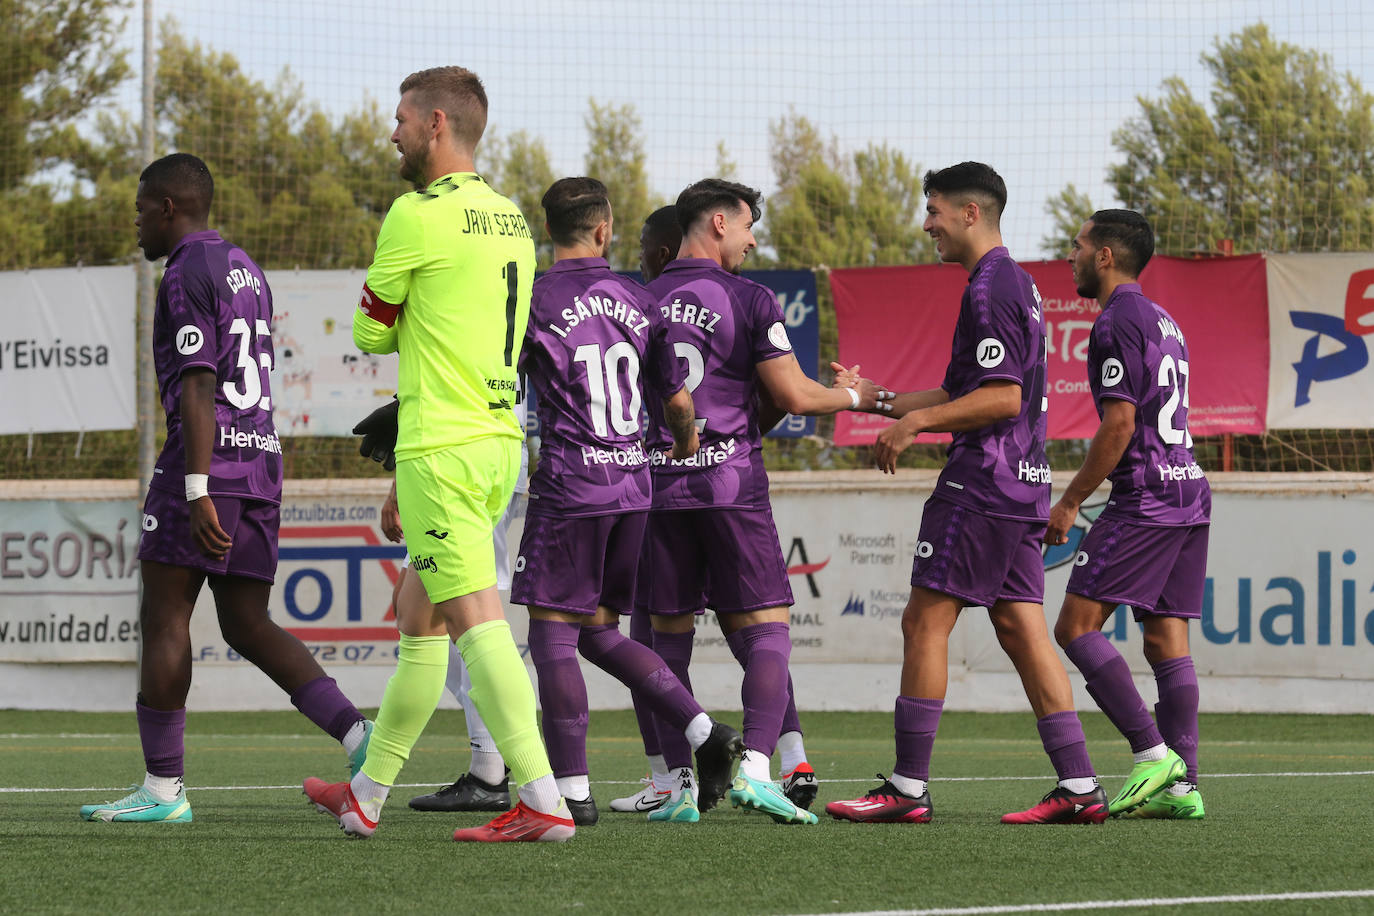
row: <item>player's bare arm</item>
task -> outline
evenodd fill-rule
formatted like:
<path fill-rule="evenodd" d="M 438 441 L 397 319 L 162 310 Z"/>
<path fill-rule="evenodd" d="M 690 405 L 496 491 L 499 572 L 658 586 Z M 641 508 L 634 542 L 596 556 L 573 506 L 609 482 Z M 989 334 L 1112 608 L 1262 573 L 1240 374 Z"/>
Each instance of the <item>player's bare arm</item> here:
<path fill-rule="evenodd" d="M 1044 538 L 1045 544 L 1056 545 L 1067 543 L 1067 531 L 1072 527 L 1081 503 L 1095 491 L 1118 464 L 1130 442 L 1136 424 L 1136 406 L 1130 402 L 1119 398 L 1102 398 L 1102 421 L 1092 440 L 1083 464 L 1070 483 L 1064 494 L 1052 509 Z"/>
<path fill-rule="evenodd" d="M 801 416 L 811 415 L 815 416 L 834 414 L 846 409 L 871 410 L 880 402 L 880 389 L 868 379 L 860 379 L 856 387 L 828 388 L 804 375 L 795 356 L 789 354 L 757 363 L 756 372 L 763 388 L 777 407 L 791 414 Z M 857 403 L 851 393 L 857 393 Z"/>
<path fill-rule="evenodd" d="M 399 543 L 403 541 L 403 533 L 399 513 L 396 485 L 394 479 L 381 510 L 381 529 L 384 535 L 392 542 Z"/>
<path fill-rule="evenodd" d="M 186 452 L 186 474 L 208 475 L 215 434 L 215 404 L 216 376 L 213 370 L 206 368 L 191 368 L 182 375 L 180 415 Z M 201 552 L 215 559 L 223 558 L 233 543 L 220 526 L 213 502 L 207 495 L 188 502 L 192 535 Z"/>
<path fill-rule="evenodd" d="M 787 412 L 779 408 L 773 401 L 766 388 L 761 385 L 757 388 L 758 398 L 758 408 L 757 413 L 760 431 L 765 434 L 773 429 L 787 416 Z"/>
<path fill-rule="evenodd" d="M 664 417 L 674 441 L 672 456 L 673 460 L 683 460 L 695 454 L 699 448 L 699 438 L 695 420 L 695 408 L 690 394 L 685 386 L 670 398 L 664 401 Z"/>
<path fill-rule="evenodd" d="M 874 459 L 878 468 L 886 473 L 895 473 L 897 457 L 923 432 L 959 432 L 977 429 L 1020 415 L 1022 404 L 1021 385 L 1013 381 L 1000 379 L 986 382 L 963 396 L 950 400 L 944 389 L 937 389 L 945 398 L 930 405 L 908 410 L 899 420 L 881 434 L 875 443 Z M 915 394 L 935 397 L 932 392 L 920 392 Z M 904 396 L 899 394 L 896 400 L 900 401 Z"/>

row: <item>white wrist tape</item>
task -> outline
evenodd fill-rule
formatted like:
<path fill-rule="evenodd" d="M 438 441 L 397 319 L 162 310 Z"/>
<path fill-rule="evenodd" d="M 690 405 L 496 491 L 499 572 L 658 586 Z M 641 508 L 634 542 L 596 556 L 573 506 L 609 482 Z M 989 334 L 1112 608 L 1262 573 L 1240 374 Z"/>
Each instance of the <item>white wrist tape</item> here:
<path fill-rule="evenodd" d="M 188 502 L 197 500 L 208 495 L 208 474 L 185 474 L 185 495 Z"/>
<path fill-rule="evenodd" d="M 860 402 L 860 396 L 858 390 L 853 388 L 848 388 L 847 390 L 851 400 L 851 405 L 852 409 L 858 409 Z"/>

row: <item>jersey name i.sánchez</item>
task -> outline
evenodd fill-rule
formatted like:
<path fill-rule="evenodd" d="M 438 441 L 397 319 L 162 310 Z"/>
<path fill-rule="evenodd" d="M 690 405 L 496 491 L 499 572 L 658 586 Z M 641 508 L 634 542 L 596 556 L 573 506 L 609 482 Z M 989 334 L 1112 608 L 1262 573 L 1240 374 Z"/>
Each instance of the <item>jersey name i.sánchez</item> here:
<path fill-rule="evenodd" d="M 683 386 L 684 372 L 666 339 L 666 325 L 641 286 L 612 272 L 603 258 L 577 258 L 557 262 L 535 282 L 520 370 L 535 392 L 542 441 L 538 466 L 530 484 L 529 511 L 576 517 L 649 510 L 652 488 L 648 456 L 641 439 L 641 409 L 648 390 L 651 397 L 674 394 Z"/>
<path fill-rule="evenodd" d="M 672 441 L 663 417 L 661 395 L 646 396 L 650 422 L 648 445 L 654 480 L 654 509 L 753 508 L 768 505 L 768 484 L 763 462 L 756 399 L 756 364 L 791 353 L 782 311 L 773 290 L 729 272 L 712 260 L 687 258 L 671 262 L 647 290 L 666 324 L 669 344 L 685 370 L 685 383 L 693 397 L 700 441 L 698 454 L 681 462 L 670 459 Z"/>
<path fill-rule="evenodd" d="M 525 333 L 535 266 L 535 251 L 528 227 L 518 208 L 472 173 L 454 173 L 395 200 L 384 220 L 353 325 L 354 342 L 367 353 L 399 352 L 398 387 L 400 402 L 397 460 L 405 460 L 488 436 L 524 437 L 512 410 L 516 400 L 516 367 Z"/>
<path fill-rule="evenodd" d="M 1117 286 L 1095 322 L 1090 335 L 1088 362 L 1089 385 L 1100 417 L 1104 398 L 1119 398 L 1136 406 L 1136 425 L 1124 454 L 1109 476 L 1112 486 L 1108 504 L 1101 515 L 1145 525 L 1184 526 L 1209 523 L 1211 503 L 1210 487 L 1194 456 L 1188 422 L 1190 369 L 1187 346 L 1181 330 L 1167 312 L 1144 295 L 1136 282 Z"/>
<path fill-rule="evenodd" d="M 271 291 L 259 267 L 240 249 L 222 239 L 216 231 L 208 230 L 185 235 L 168 257 L 158 292 L 154 322 L 154 362 L 168 433 L 151 481 L 152 488 L 183 494 L 186 457 L 180 413 L 184 372 L 198 367 L 215 373 L 214 440 L 209 471 L 209 494 L 280 503 L 282 484 L 281 444 L 274 427 L 269 376 L 273 366 Z"/>
<path fill-rule="evenodd" d="M 954 433 L 934 496 L 995 517 L 1043 521 L 1048 519 L 1051 474 L 1045 452 L 1047 432 L 1046 396 L 1047 352 L 1046 329 L 1038 292 L 1030 275 L 1014 262 L 1004 247 L 996 247 L 984 255 L 971 272 L 956 324 L 949 365 L 942 386 L 952 400 L 972 392 L 987 381 L 1008 380 L 1021 386 L 1021 409 L 1018 415 L 975 430 Z"/>

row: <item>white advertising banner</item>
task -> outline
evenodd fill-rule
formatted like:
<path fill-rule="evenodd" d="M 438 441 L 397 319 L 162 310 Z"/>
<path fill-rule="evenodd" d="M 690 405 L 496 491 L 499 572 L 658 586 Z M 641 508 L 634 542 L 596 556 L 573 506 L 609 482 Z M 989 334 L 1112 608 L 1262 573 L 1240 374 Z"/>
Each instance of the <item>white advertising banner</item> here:
<path fill-rule="evenodd" d="M 1366 522 L 1374 511 L 1374 483 L 1348 480 L 1251 483 L 1237 479 L 1216 482 L 1203 617 L 1190 628 L 1199 675 L 1259 685 L 1290 677 L 1328 685 L 1331 692 L 1374 682 L 1374 548 Z M 902 652 L 900 628 L 920 512 L 934 475 L 868 481 L 865 473 L 775 475 L 773 507 L 794 593 L 792 663 L 807 671 L 872 671 L 894 681 Z M 0 502 L 0 661 L 132 661 L 136 656 L 137 510 L 132 499 L 87 500 L 33 499 Z M 281 525 L 281 560 L 269 607 L 273 618 L 308 644 L 325 667 L 393 666 L 397 639 L 390 593 L 406 551 L 384 539 L 377 527 L 386 480 L 289 483 Z M 978 679 L 1005 685 L 1011 669 L 981 609 L 965 612 L 951 640 L 951 709 L 986 702 Z M 198 666 L 247 666 L 221 639 L 207 588 L 192 623 L 192 654 Z M 1078 541 L 1101 509 L 1101 495 L 1081 513 L 1069 545 L 1047 553 L 1047 618 L 1056 616 Z M 698 623 L 696 661 L 723 671 L 735 664 L 709 614 Z M 1147 674 L 1139 628 L 1120 610 L 1106 628 L 1137 674 Z M 836 689 L 831 708 L 886 708 L 892 699 Z M 528 616 L 519 608 L 507 608 L 516 640 L 525 649 Z M 619 687 L 597 693 L 602 705 L 618 705 Z M 512 545 L 519 544 L 520 521 L 510 531 Z"/>
<path fill-rule="evenodd" d="M 1367 599 L 1374 581 L 1374 548 L 1366 521 L 1374 511 L 1374 490 L 1331 486 L 1291 492 L 1278 483 L 1272 491 L 1218 489 L 1215 495 L 1203 618 L 1192 627 L 1194 657 L 1200 673 L 1225 676 L 1278 676 L 1374 680 L 1374 602 Z M 902 654 L 899 620 L 909 592 L 910 566 L 927 486 L 884 482 L 814 485 L 789 475 L 773 489 L 773 508 L 796 602 L 792 615 L 793 663 L 900 665 Z M 405 550 L 384 540 L 377 529 L 382 488 L 372 495 L 287 500 L 283 507 L 281 561 L 271 600 L 272 616 L 315 649 L 322 661 L 338 664 L 390 664 L 396 638 L 390 593 Z M 963 615 L 951 646 L 951 663 L 974 671 L 1011 672 L 1011 665 L 998 646 L 985 612 L 972 610 Z M 1052 621 L 1062 600 L 1077 543 L 1099 511 L 1105 494 L 1082 511 L 1069 545 L 1047 554 L 1046 616 Z M 193 627 L 194 657 L 202 663 L 237 661 L 219 639 L 207 595 Z M 1122 644 L 1134 671 L 1148 672 L 1140 647 L 1140 631 L 1124 609 L 1108 624 L 1108 637 Z M 696 660 L 727 663 L 733 660 L 710 614 L 697 626 Z M 518 642 L 524 647 L 527 619 L 522 608 L 512 608 L 509 616 Z M 513 551 L 522 527 L 518 519 L 510 534 Z"/>
<path fill-rule="evenodd" d="M 1267 426 L 1272 429 L 1299 428 L 1374 428 L 1374 369 L 1370 357 L 1370 335 L 1374 333 L 1374 253 L 1354 253 L 1270 255 L 1266 257 L 1270 324 L 1270 372 Z"/>
<path fill-rule="evenodd" d="M 379 356 L 360 352 L 352 340 L 352 317 L 366 275 L 362 270 L 310 271 L 272 271 L 267 278 L 273 293 L 273 346 L 275 359 L 271 381 L 275 403 L 274 423 L 281 436 L 349 436 L 354 425 L 397 390 L 397 355 Z"/>
<path fill-rule="evenodd" d="M 1374 553 L 1368 520 L 1374 512 L 1374 489 L 1336 485 L 1290 489 L 1279 483 L 1268 489 L 1216 487 L 1202 619 L 1191 627 L 1193 655 L 1200 675 L 1256 676 L 1374 680 Z M 922 503 L 929 490 L 888 491 L 875 487 L 838 490 L 775 488 L 773 505 L 797 603 L 793 609 L 794 662 L 901 662 L 900 617 L 909 592 L 910 567 Z M 975 671 L 1012 672 L 1012 665 L 998 645 L 984 611 L 964 612 L 951 643 L 951 664 Z M 1081 512 L 1069 544 L 1046 553 L 1046 613 L 1051 625 L 1062 601 L 1077 544 L 1105 503 L 1105 490 Z M 1128 609 L 1120 609 L 1106 629 L 1137 673 L 1150 672 L 1141 648 L 1141 634 Z"/>
<path fill-rule="evenodd" d="M 0 434 L 126 429 L 135 427 L 135 380 L 137 360 L 135 341 L 135 269 L 127 266 L 0 272 L 0 299 L 8 303 L 4 333 L 0 334 L 0 389 L 6 394 L 0 404 Z"/>
<path fill-rule="evenodd" d="M 138 647 L 138 564 L 136 557 L 141 512 L 131 499 L 73 500 L 38 499 L 0 502 L 0 662 L 135 661 Z"/>

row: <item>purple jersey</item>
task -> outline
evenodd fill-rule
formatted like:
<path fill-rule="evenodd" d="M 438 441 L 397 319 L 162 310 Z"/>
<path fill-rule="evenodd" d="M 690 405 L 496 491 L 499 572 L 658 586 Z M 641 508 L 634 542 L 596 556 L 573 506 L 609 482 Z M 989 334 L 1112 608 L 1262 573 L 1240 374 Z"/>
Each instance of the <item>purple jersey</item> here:
<path fill-rule="evenodd" d="M 954 433 L 946 464 L 933 495 L 984 514 L 1009 519 L 1047 521 L 1049 512 L 1050 470 L 1045 453 L 1047 426 L 1045 384 L 1047 365 L 1046 329 L 1040 306 L 1040 296 L 1030 276 L 1013 261 L 1004 247 L 996 247 L 982 257 L 970 275 L 955 328 L 949 365 L 942 386 L 952 400 L 965 395 L 991 380 L 1006 380 L 1020 384 L 1022 406 L 1018 416 L 974 430 Z"/>
<path fill-rule="evenodd" d="M 713 260 L 688 258 L 672 261 L 648 288 L 650 297 L 658 303 L 672 349 L 686 370 L 686 384 L 693 397 L 700 441 L 700 452 L 685 461 L 672 461 L 669 456 L 672 443 L 658 398 L 649 398 L 650 428 L 648 438 L 654 481 L 654 509 L 756 508 L 768 505 L 768 483 L 764 468 L 756 402 L 756 364 L 791 353 L 783 316 L 774 292 L 753 281 L 728 272 Z"/>
<path fill-rule="evenodd" d="M 534 282 L 530 318 L 518 366 L 535 390 L 542 440 L 538 466 L 529 486 L 529 511 L 571 517 L 603 515 L 648 510 L 651 499 L 651 482 L 647 455 L 641 441 L 640 415 L 646 388 L 670 396 L 682 388 L 683 374 L 666 341 L 665 328 L 640 286 L 610 271 L 604 258 L 579 258 L 560 261 Z"/>
<path fill-rule="evenodd" d="M 165 272 L 159 286 L 154 323 L 154 362 L 168 432 L 150 487 L 183 494 L 186 456 L 180 415 L 183 372 L 193 368 L 207 368 L 216 375 L 214 440 L 209 472 L 209 494 L 280 503 L 282 484 L 281 446 L 273 424 L 269 374 L 273 364 L 271 291 L 260 269 L 242 250 L 221 239 L 216 231 L 208 230 L 185 235 L 167 258 Z"/>
<path fill-rule="evenodd" d="M 1188 430 L 1188 351 L 1182 332 L 1165 310 L 1144 296 L 1138 283 L 1118 285 L 1093 325 L 1089 342 L 1088 379 L 1099 416 L 1104 398 L 1119 398 L 1136 406 L 1136 427 L 1123 455 L 1109 477 L 1113 484 L 1109 502 L 1102 516 L 1155 526 L 1186 526 L 1208 523 L 1210 514 L 1210 487 L 1192 452 L 1192 438 Z"/>

